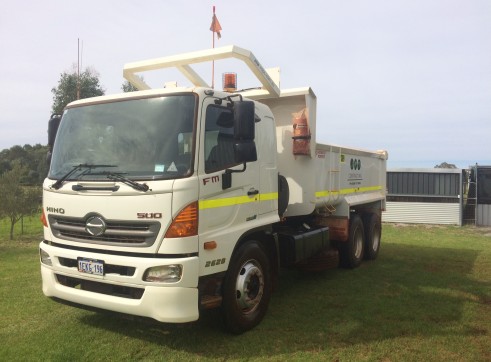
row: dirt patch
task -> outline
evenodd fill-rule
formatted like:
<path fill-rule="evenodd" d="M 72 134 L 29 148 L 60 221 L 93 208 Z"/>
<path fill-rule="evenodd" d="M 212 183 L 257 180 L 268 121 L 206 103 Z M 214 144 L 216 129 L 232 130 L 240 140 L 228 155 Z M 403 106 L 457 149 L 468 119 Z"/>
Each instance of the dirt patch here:
<path fill-rule="evenodd" d="M 491 227 L 476 227 L 477 231 L 480 233 L 484 236 L 491 237 Z"/>

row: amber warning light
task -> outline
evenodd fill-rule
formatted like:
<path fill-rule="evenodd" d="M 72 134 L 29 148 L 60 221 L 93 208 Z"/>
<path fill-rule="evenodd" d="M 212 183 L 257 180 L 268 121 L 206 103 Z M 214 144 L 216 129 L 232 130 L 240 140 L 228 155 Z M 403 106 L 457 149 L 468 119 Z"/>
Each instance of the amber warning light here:
<path fill-rule="evenodd" d="M 225 73 L 224 72 L 222 82 L 223 80 L 223 90 L 227 92 L 235 92 L 237 89 L 237 74 L 235 73 Z"/>

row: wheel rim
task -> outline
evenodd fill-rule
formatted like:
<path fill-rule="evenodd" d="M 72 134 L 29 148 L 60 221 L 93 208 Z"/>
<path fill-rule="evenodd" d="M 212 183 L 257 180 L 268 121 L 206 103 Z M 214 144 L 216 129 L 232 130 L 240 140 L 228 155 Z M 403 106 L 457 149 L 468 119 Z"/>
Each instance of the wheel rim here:
<path fill-rule="evenodd" d="M 264 275 L 256 260 L 249 260 L 243 264 L 237 277 L 236 286 L 236 298 L 237 306 L 241 309 L 244 314 L 250 313 L 256 310 L 259 305 L 263 295 L 264 289 Z"/>
<path fill-rule="evenodd" d="M 372 236 L 372 240 L 373 240 L 372 245 L 372 249 L 375 253 L 378 249 L 380 244 L 380 234 L 379 230 L 375 230 Z"/>
<path fill-rule="evenodd" d="M 362 257 L 363 247 L 363 235 L 360 229 L 358 229 L 355 234 L 355 235 L 354 243 L 355 251 L 354 255 L 356 259 L 360 259 Z"/>

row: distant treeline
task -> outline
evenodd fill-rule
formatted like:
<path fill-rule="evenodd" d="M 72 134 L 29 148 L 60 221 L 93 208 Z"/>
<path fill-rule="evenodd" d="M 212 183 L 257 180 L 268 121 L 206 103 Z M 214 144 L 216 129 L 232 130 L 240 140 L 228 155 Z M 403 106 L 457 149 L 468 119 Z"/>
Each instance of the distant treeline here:
<path fill-rule="evenodd" d="M 8 171 L 11 171 L 16 163 L 24 167 L 26 171 L 19 182 L 24 185 L 41 185 L 48 172 L 48 166 L 46 160 L 48 150 L 48 146 L 44 146 L 40 144 L 37 144 L 33 146 L 27 144 L 22 146 L 17 145 L 10 148 L 0 151 L 0 175 Z"/>

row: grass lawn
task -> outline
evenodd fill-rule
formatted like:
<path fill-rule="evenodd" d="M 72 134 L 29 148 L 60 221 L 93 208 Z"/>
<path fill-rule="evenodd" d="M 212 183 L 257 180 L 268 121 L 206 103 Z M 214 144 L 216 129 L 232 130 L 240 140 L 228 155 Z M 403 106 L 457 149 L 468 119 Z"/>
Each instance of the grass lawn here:
<path fill-rule="evenodd" d="M 356 270 L 337 269 L 315 274 L 306 274 L 291 270 L 282 271 L 279 288 L 273 295 L 268 314 L 258 328 L 239 336 L 231 336 L 222 331 L 218 311 L 207 311 L 196 324 L 174 325 L 131 319 L 112 314 L 91 312 L 58 304 L 42 296 L 37 245 L 42 236 L 35 234 L 11 242 L 0 228 L 0 361 L 135 360 L 195 361 L 210 360 L 312 361 L 491 361 L 491 230 L 471 227 L 409 226 L 384 224 L 381 253 L 376 261 L 364 263 Z"/>

